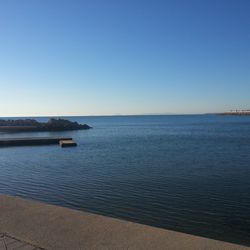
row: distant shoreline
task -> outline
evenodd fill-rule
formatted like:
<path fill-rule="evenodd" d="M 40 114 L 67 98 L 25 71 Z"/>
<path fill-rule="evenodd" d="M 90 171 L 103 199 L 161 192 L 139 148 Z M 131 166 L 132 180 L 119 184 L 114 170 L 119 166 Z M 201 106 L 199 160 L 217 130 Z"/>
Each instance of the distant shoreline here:
<path fill-rule="evenodd" d="M 250 111 L 246 110 L 248 111 L 233 111 L 221 113 L 217 114 L 219 115 L 225 115 L 240 116 L 250 116 Z"/>
<path fill-rule="evenodd" d="M 92 128 L 86 124 L 81 124 L 64 119 L 59 119 L 51 118 L 46 122 L 38 122 L 37 120 L 33 119 L 10 119 L 6 120 L 0 119 L 0 131 L 7 132 L 38 132 L 47 131 L 51 132 L 56 131 L 80 130 L 84 130 Z"/>

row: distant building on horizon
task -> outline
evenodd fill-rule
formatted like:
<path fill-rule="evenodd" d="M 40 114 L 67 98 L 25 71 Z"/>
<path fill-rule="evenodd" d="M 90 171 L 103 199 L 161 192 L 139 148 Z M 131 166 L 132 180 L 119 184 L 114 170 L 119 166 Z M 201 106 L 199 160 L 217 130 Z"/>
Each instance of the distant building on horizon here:
<path fill-rule="evenodd" d="M 231 110 L 227 112 L 221 113 L 224 115 L 250 115 L 250 109 L 244 110 L 239 110 L 235 109 L 237 110 Z"/>

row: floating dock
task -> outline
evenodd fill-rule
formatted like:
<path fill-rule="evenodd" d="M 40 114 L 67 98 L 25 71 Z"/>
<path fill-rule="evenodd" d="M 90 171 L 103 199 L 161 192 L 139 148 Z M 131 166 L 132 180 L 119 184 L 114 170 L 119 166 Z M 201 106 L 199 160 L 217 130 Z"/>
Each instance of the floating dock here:
<path fill-rule="evenodd" d="M 59 144 L 61 140 L 62 141 L 65 142 L 70 141 L 68 142 L 73 142 L 72 138 L 68 137 L 30 137 L 28 138 L 4 138 L 0 139 L 0 147 L 17 146 L 25 146 L 42 145 L 46 145 Z M 76 146 L 76 142 L 75 145 L 73 146 Z"/>
<path fill-rule="evenodd" d="M 59 143 L 61 147 L 73 147 L 77 146 L 76 142 L 75 142 L 72 140 L 60 140 Z"/>

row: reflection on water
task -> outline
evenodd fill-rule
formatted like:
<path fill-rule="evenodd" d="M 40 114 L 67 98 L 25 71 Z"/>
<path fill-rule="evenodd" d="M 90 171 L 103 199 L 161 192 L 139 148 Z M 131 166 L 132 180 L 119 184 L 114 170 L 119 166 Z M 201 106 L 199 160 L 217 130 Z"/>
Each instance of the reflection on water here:
<path fill-rule="evenodd" d="M 165 228 L 227 240 L 250 245 L 250 117 L 198 116 L 124 116 L 120 117 L 76 117 L 70 119 L 91 125 L 94 129 L 86 131 L 49 132 L 14 134 L 1 133 L 0 137 L 53 136 L 57 135 L 73 137 L 79 145 L 75 148 L 61 148 L 55 145 L 49 146 L 0 148 L 0 192 L 45 201 L 51 203 L 121 218 Z M 38 118 L 43 121 L 47 118 Z"/>

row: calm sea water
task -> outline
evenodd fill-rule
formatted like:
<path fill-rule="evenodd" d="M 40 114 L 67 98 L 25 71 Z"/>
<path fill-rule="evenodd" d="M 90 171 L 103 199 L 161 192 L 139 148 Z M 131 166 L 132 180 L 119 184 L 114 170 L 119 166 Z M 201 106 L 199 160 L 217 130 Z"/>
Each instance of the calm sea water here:
<path fill-rule="evenodd" d="M 0 137 L 47 136 L 72 136 L 79 145 L 75 148 L 61 148 L 57 145 L 51 146 L 18 147 L 0 148 L 0 193 L 24 197 L 59 205 L 110 216 L 169 229 L 250 245 L 250 117 L 242 117 L 205 115 L 201 116 L 138 116 L 104 117 L 73 117 L 69 119 L 92 125 L 94 129 L 86 131 L 11 134 L 1 133 Z M 45 117 L 38 120 L 47 120 Z"/>

